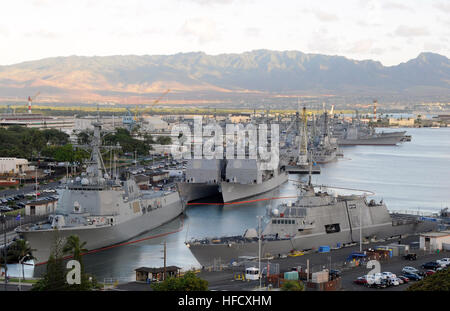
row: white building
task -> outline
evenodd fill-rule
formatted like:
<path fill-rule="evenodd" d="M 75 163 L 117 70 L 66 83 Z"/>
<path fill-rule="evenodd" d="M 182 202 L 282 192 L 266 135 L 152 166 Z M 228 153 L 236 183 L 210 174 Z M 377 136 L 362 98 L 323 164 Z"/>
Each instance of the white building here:
<path fill-rule="evenodd" d="M 450 231 L 441 231 L 439 232 L 434 232 L 424 233 L 420 235 L 420 249 L 431 251 L 442 250 L 443 248 L 443 244 L 450 244 Z"/>
<path fill-rule="evenodd" d="M 46 215 L 50 214 L 54 212 L 57 206 L 57 200 L 53 199 L 46 199 L 42 200 L 36 201 L 31 201 L 26 204 L 25 209 L 25 215 Z"/>
<path fill-rule="evenodd" d="M 0 158 L 0 174 L 22 174 L 26 171 L 33 169 L 29 167 L 29 164 L 27 159 L 17 158 Z"/>
<path fill-rule="evenodd" d="M 143 117 L 144 123 L 144 128 L 151 131 L 156 131 L 160 132 L 169 131 L 170 129 L 170 123 L 166 122 L 167 121 L 162 120 L 162 117 L 154 116 L 145 116 Z"/>

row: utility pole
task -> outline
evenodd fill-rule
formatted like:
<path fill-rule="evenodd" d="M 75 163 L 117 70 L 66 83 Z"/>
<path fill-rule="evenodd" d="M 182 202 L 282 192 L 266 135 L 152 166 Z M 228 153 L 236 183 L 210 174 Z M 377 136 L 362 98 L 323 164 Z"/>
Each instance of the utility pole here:
<path fill-rule="evenodd" d="M 4 215 L 1 215 L 1 221 L 3 225 L 4 237 L 3 257 L 4 259 L 4 271 L 5 275 L 4 284 L 4 289 L 6 292 L 7 288 L 7 264 L 6 241 L 6 215 L 2 214 Z"/>
<path fill-rule="evenodd" d="M 166 280 L 166 271 L 167 273 L 166 268 L 166 241 L 164 241 L 164 265 L 163 280 Z"/>
<path fill-rule="evenodd" d="M 35 199 L 37 200 L 38 183 L 37 180 L 37 166 L 36 164 L 35 177 Z"/>
<path fill-rule="evenodd" d="M 307 276 L 307 282 L 309 282 L 309 259 L 307 259 L 307 266 L 306 270 Z"/>
<path fill-rule="evenodd" d="M 360 253 L 362 253 L 362 204 L 360 207 Z"/>
<path fill-rule="evenodd" d="M 261 265 L 261 217 L 263 216 L 257 216 L 258 220 L 258 250 L 259 248 L 258 255 L 259 273 L 259 284 L 260 290 L 262 286 L 262 282 Z"/>

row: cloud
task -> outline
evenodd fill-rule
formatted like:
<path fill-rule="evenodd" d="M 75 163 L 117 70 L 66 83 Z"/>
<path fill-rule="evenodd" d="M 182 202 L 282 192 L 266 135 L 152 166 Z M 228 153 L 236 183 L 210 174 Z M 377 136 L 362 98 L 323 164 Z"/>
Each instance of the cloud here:
<path fill-rule="evenodd" d="M 412 8 L 400 3 L 390 2 L 389 2 L 382 5 L 382 9 L 393 10 L 398 10 L 409 11 L 414 12 L 414 8 L 413 10 Z"/>
<path fill-rule="evenodd" d="M 378 47 L 374 47 L 374 41 L 369 39 L 365 39 L 363 40 L 359 40 L 353 43 L 352 47 L 345 51 L 345 53 L 354 54 L 366 54 L 379 55 L 384 53 L 384 49 Z"/>
<path fill-rule="evenodd" d="M 325 12 L 317 10 L 312 11 L 312 12 L 316 17 L 318 19 L 321 21 L 326 22 L 330 22 L 339 20 L 338 16 L 334 14 L 332 14 Z"/>
<path fill-rule="evenodd" d="M 234 0 L 188 0 L 195 3 L 196 3 L 200 5 L 204 5 L 209 6 L 218 4 L 219 5 L 223 5 L 230 4 L 234 2 Z"/>
<path fill-rule="evenodd" d="M 32 37 L 36 37 L 44 39 L 56 39 L 61 37 L 62 35 L 58 33 L 44 30 L 42 29 L 40 29 L 40 30 L 32 32 L 28 32 L 24 33 L 24 37 L 28 37 L 28 38 Z"/>
<path fill-rule="evenodd" d="M 403 25 L 401 25 L 395 30 L 394 35 L 397 36 L 410 38 L 413 37 L 424 36 L 428 36 L 429 34 L 427 28 L 423 27 L 411 27 Z"/>
<path fill-rule="evenodd" d="M 314 31 L 308 43 L 308 48 L 311 52 L 324 53 L 337 53 L 340 51 L 339 46 L 340 41 L 338 37 L 328 35 L 328 32 L 326 28 L 321 28 L 321 29 Z"/>
<path fill-rule="evenodd" d="M 424 50 L 429 51 L 441 51 L 445 49 L 446 49 L 446 45 L 444 44 L 433 42 L 425 42 L 423 46 Z"/>
<path fill-rule="evenodd" d="M 258 37 L 260 35 L 261 31 L 261 29 L 260 28 L 252 27 L 247 27 L 244 31 L 246 36 L 253 37 Z"/>
<path fill-rule="evenodd" d="M 443 13 L 450 14 L 450 3 L 439 2 L 434 4 L 434 7 L 443 12 Z"/>
<path fill-rule="evenodd" d="M 204 44 L 211 41 L 217 40 L 219 36 L 215 22 L 209 19 L 203 18 L 195 18 L 185 21 L 179 32 L 181 35 L 186 36 L 195 37 L 200 44 Z"/>

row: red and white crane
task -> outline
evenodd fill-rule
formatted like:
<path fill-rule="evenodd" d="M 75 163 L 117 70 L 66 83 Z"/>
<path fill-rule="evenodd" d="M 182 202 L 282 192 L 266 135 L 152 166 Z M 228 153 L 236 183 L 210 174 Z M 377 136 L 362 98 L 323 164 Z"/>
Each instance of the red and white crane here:
<path fill-rule="evenodd" d="M 36 98 L 40 93 L 41 92 L 37 92 L 33 97 L 28 96 L 28 112 L 29 114 L 33 113 L 31 111 L 31 107 L 32 101 L 36 99 Z"/>

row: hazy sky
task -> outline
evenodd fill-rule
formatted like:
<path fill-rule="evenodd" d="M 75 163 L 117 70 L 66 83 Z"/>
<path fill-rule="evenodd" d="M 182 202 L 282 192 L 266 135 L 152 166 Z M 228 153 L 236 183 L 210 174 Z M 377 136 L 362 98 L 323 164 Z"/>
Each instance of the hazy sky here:
<path fill-rule="evenodd" d="M 0 17 L 0 64 L 4 65 L 49 57 L 75 55 L 98 56 L 133 54 L 137 55 L 170 54 L 202 50 L 208 54 L 237 53 L 258 49 L 285 50 L 297 50 L 307 53 L 318 53 L 344 56 L 355 59 L 373 59 L 381 61 L 385 65 L 393 65 L 409 60 L 424 51 L 436 52 L 450 57 L 450 0 L 410 0 L 406 1 L 336 0 L 305 1 L 299 0 L 135 0 L 13 0 L 1 2 Z"/>

